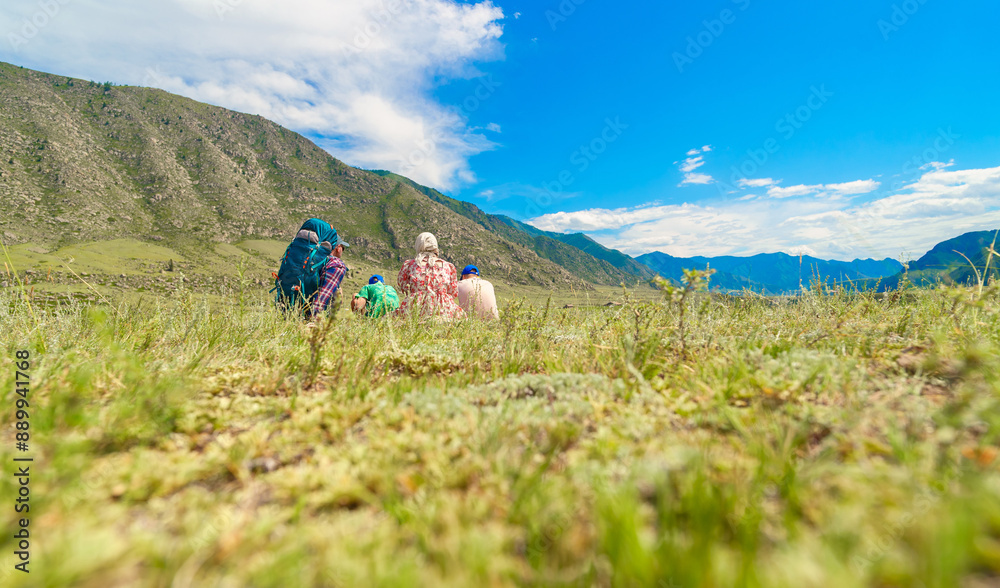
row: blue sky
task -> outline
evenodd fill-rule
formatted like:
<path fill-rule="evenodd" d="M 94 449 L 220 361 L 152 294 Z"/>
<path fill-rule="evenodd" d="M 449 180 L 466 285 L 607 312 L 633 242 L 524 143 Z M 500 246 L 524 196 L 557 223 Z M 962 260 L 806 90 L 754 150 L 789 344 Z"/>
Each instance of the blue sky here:
<path fill-rule="evenodd" d="M 63 74 L 155 86 L 230 108 L 261 114 L 312 137 L 337 157 L 361 167 L 392 169 L 454 196 L 550 230 L 584 232 L 631 255 L 657 250 L 676 255 L 745 255 L 772 251 L 803 252 L 829 258 L 918 257 L 937 242 L 967 231 L 1000 227 L 1000 81 L 999 4 L 985 1 L 850 0 L 834 3 L 746 0 L 647 3 L 586 0 L 464 2 L 423 0 L 399 4 L 377 0 L 303 0 L 290 4 L 256 0 L 155 0 L 143 11 L 129 10 L 125 0 L 64 0 L 43 19 L 33 1 L 0 8 L 1 60 Z"/>

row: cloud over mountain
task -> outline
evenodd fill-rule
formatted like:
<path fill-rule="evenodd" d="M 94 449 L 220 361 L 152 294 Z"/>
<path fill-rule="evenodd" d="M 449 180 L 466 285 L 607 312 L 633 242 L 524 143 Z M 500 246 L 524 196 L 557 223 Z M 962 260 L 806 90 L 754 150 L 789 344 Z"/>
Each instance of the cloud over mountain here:
<path fill-rule="evenodd" d="M 464 111 L 438 104 L 431 91 L 444 80 L 476 77 L 474 62 L 501 58 L 502 10 L 489 0 L 469 4 L 455 0 L 416 0 L 405 2 L 374 0 L 299 0 L 291 4 L 260 0 L 157 0 L 140 4 L 119 0 L 97 2 L 61 2 L 59 10 L 24 43 L 2 38 L 0 58 L 34 68 L 85 78 L 157 87 L 201 101 L 261 115 L 310 136 L 336 156 L 354 165 L 401 170 L 422 183 L 447 188 L 474 180 L 467 159 L 494 146 L 484 135 L 468 128 Z M 40 10 L 36 2 L 7 3 L 0 11 L 0 31 L 17 31 Z"/>
<path fill-rule="evenodd" d="M 750 255 L 759 253 L 804 251 L 829 259 L 839 259 L 899 257 L 902 253 L 917 257 L 931 246 L 964 231 L 983 230 L 1000 226 L 1000 168 L 950 170 L 940 166 L 928 166 L 926 173 L 902 189 L 881 197 L 859 197 L 874 192 L 881 185 L 872 179 L 833 184 L 804 185 L 780 188 L 772 181 L 749 181 L 746 186 L 769 187 L 770 198 L 745 198 L 709 204 L 651 205 L 631 208 L 587 210 L 547 214 L 528 221 L 537 228 L 561 232 L 586 231 L 596 235 L 602 244 L 634 255 L 658 250 L 677 256 Z"/>

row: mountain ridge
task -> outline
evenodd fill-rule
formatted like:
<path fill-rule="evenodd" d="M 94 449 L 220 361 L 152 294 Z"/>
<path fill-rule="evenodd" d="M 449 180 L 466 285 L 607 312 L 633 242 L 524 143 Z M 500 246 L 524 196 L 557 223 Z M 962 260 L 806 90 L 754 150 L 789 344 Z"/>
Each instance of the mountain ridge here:
<path fill-rule="evenodd" d="M 904 268 L 901 263 L 890 258 L 879 260 L 868 259 L 849 262 L 824 260 L 809 256 L 795 256 L 781 252 L 742 257 L 730 256 L 677 258 L 661 252 L 652 252 L 635 258 L 665 278 L 679 281 L 685 269 L 703 269 L 709 266 L 717 271 L 710 281 L 713 287 L 726 290 L 749 290 L 764 294 L 784 294 L 798 291 L 816 282 L 855 282 L 888 277 L 896 274 Z"/>
<path fill-rule="evenodd" d="M 573 271 L 576 275 L 587 276 L 591 281 L 608 285 L 631 284 L 648 280 L 653 275 L 650 270 L 623 253 L 605 247 L 583 234 L 561 234 L 544 231 L 506 216 L 487 213 L 474 204 L 454 199 L 433 188 L 423 186 L 410 179 L 386 170 L 369 170 L 383 177 L 392 178 L 405 183 L 443 205 L 488 229 L 531 249 L 539 255 Z"/>
<path fill-rule="evenodd" d="M 76 243 L 131 238 L 165 243 L 180 251 L 210 251 L 209 244 L 255 239 L 289 240 L 304 219 L 315 216 L 331 221 L 352 245 L 345 257 L 390 266 L 410 257 L 412 239 L 422 231 L 435 232 L 441 244 L 443 257 L 458 264 L 475 263 L 487 274 L 517 284 L 591 286 L 591 273 L 575 272 L 537 254 L 532 248 L 493 232 L 403 182 L 351 167 L 329 155 L 310 140 L 260 116 L 230 111 L 155 89 L 88 82 L 0 63 L 0 234 L 8 244 L 43 241 L 49 249 Z M 577 269 L 599 264 L 597 259 L 577 256 Z"/>
<path fill-rule="evenodd" d="M 991 256 L 990 251 L 994 251 L 1000 235 L 1000 228 L 983 231 L 972 231 L 938 243 L 932 249 L 916 260 L 908 264 L 905 271 L 893 276 L 881 285 L 882 289 L 898 289 L 904 278 L 917 286 L 927 286 L 939 284 L 952 285 L 977 285 L 981 279 L 983 283 L 1000 279 L 1000 270 L 997 266 L 1000 260 L 995 254 Z"/>

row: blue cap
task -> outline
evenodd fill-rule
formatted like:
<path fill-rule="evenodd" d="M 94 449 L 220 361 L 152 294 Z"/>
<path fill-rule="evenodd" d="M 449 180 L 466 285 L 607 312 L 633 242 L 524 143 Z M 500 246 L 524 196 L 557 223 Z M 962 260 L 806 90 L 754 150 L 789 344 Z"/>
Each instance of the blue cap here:
<path fill-rule="evenodd" d="M 469 265 L 465 266 L 462 271 L 462 276 L 471 274 L 479 276 L 480 274 L 479 269 L 474 265 Z"/>
<path fill-rule="evenodd" d="M 383 276 L 379 275 L 375 274 L 377 275 L 374 275 L 370 278 L 368 283 L 371 285 L 376 284 L 374 283 L 380 282 L 384 283 L 384 279 Z"/>

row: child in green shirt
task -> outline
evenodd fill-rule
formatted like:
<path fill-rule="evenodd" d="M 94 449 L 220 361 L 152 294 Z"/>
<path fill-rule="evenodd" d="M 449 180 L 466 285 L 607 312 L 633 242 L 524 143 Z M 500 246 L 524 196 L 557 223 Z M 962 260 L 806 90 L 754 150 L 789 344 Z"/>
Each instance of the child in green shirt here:
<path fill-rule="evenodd" d="M 397 291 L 391 286 L 385 285 L 382 275 L 373 275 L 370 279 L 368 285 L 364 286 L 354 298 L 353 305 L 354 312 L 363 312 L 365 316 L 373 318 L 380 318 L 399 309 L 400 301 Z"/>

